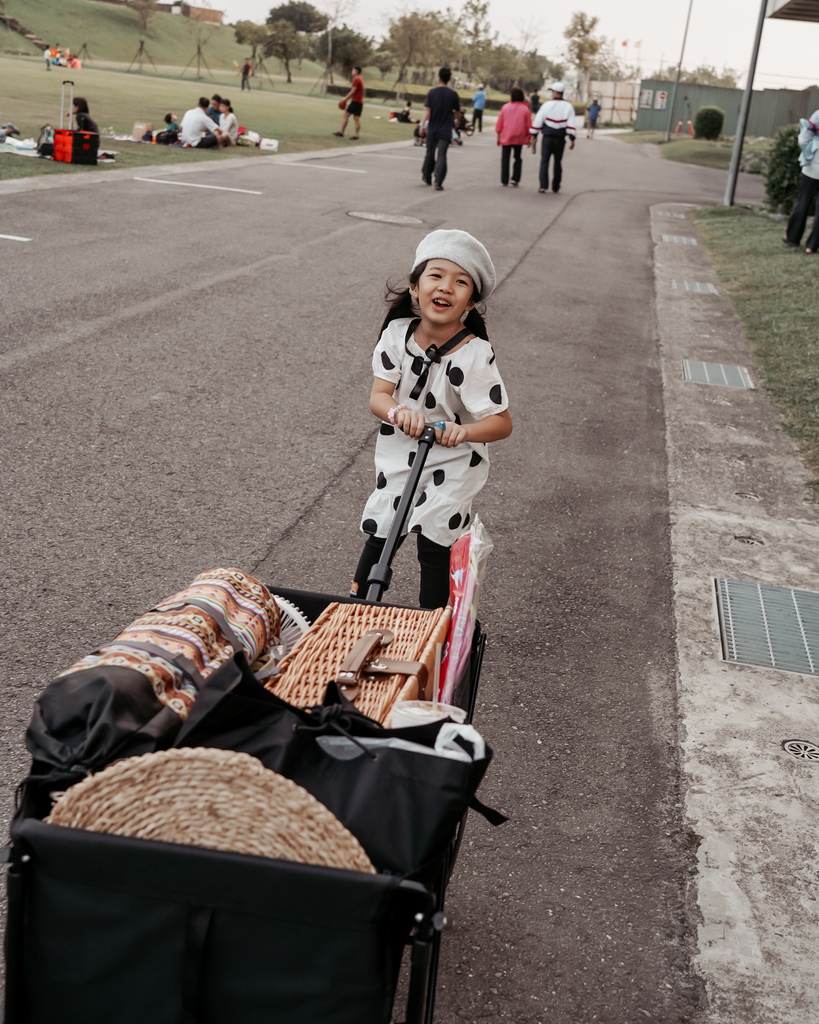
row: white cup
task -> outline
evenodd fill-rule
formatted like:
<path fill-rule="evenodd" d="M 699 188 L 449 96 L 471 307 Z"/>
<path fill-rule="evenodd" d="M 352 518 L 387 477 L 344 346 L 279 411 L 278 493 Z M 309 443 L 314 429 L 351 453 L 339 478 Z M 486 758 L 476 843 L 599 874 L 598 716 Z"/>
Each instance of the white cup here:
<path fill-rule="evenodd" d="M 393 706 L 390 727 L 394 729 L 426 724 L 448 718 L 459 724 L 463 724 L 466 720 L 466 710 L 451 705 L 441 704 L 434 705 L 431 701 L 417 701 L 398 701 Z"/>

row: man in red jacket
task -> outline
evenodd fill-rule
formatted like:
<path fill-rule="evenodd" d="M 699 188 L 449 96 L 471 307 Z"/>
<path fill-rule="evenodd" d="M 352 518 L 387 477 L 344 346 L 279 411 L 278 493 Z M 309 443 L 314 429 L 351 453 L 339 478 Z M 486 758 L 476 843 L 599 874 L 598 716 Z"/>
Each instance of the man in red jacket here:
<path fill-rule="evenodd" d="M 355 121 L 355 135 L 351 138 L 356 141 L 360 136 L 360 123 L 364 97 L 364 84 L 361 75 L 361 68 L 356 66 L 353 70 L 354 76 L 351 83 L 351 89 L 341 102 L 346 104 L 341 129 L 333 133 L 336 137 L 343 137 L 350 115 Z"/>

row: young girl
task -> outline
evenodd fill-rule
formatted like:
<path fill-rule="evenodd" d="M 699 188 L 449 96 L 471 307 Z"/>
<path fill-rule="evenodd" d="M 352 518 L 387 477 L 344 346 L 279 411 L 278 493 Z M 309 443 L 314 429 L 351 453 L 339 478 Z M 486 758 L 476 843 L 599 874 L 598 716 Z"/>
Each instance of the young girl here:
<path fill-rule="evenodd" d="M 512 430 L 507 397 L 482 317 L 475 308 L 495 287 L 495 270 L 485 247 L 468 233 L 457 230 L 436 230 L 418 245 L 407 289 L 388 291 L 390 305 L 373 358 L 374 381 L 369 402 L 371 411 L 382 420 L 375 453 L 376 486 L 363 511 L 361 529 L 368 536 L 354 579 L 350 596 L 366 596 L 368 573 L 378 561 L 426 423 L 444 422 L 444 429 L 436 428 L 436 445 L 430 450 L 405 529 L 417 535 L 418 557 L 421 567 L 420 607 L 437 608 L 448 604 L 450 548 L 469 525 L 473 500 L 488 477 L 488 443 L 509 436 Z"/>

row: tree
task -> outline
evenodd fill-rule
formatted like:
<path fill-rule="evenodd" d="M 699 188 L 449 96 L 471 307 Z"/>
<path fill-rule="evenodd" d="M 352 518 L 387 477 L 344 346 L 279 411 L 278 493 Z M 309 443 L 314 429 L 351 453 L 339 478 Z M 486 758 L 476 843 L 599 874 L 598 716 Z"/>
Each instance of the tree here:
<path fill-rule="evenodd" d="M 513 46 L 506 44 L 501 44 L 492 48 L 485 56 L 485 66 L 478 69 L 483 79 L 494 88 L 506 94 L 517 81 L 519 69 L 519 60 L 517 51 Z"/>
<path fill-rule="evenodd" d="M 272 25 L 278 20 L 283 19 L 291 23 L 297 32 L 312 34 L 325 31 L 328 26 L 328 17 L 306 0 L 292 0 L 292 2 L 282 4 L 272 9 L 267 19 L 267 24 Z"/>
<path fill-rule="evenodd" d="M 692 70 L 681 69 L 680 81 L 684 83 L 718 86 L 728 88 L 738 88 L 739 71 L 725 67 L 720 74 L 713 66 L 702 65 Z M 676 73 L 674 65 L 665 69 L 661 68 L 651 76 L 637 76 L 657 80 L 673 80 Z"/>
<path fill-rule="evenodd" d="M 709 85 L 730 88 L 738 88 L 737 80 L 739 72 L 725 67 L 722 73 L 718 73 L 713 66 L 702 65 L 690 71 L 682 71 L 680 81 L 693 84 Z"/>
<path fill-rule="evenodd" d="M 435 12 L 411 11 L 390 21 L 386 41 L 395 54 L 399 69 L 396 85 L 406 81 L 407 70 L 412 64 L 428 68 L 435 57 L 440 55 L 434 44 L 448 23 Z"/>
<path fill-rule="evenodd" d="M 264 45 L 264 56 L 276 56 L 282 63 L 286 73 L 288 83 L 292 82 L 290 66 L 290 61 L 298 58 L 301 48 L 301 39 L 291 21 L 281 18 L 269 25 L 267 40 Z"/>
<path fill-rule="evenodd" d="M 533 50 L 529 52 L 521 54 L 519 60 L 518 83 L 525 92 L 539 92 L 544 84 L 545 74 L 549 67 L 549 61 L 544 57 Z M 564 69 L 558 65 L 559 71 L 559 77 L 562 77 Z"/>
<path fill-rule="evenodd" d="M 129 6 L 135 11 L 139 19 L 142 30 L 147 32 L 149 30 L 151 21 L 156 9 L 156 4 L 157 0 L 130 0 Z"/>
<path fill-rule="evenodd" d="M 234 27 L 236 41 L 242 45 L 246 45 L 251 47 L 251 60 L 254 65 L 256 64 L 257 54 L 258 50 L 264 47 L 268 38 L 268 29 L 266 25 L 260 25 L 248 20 L 244 20 L 236 23 Z"/>
<path fill-rule="evenodd" d="M 495 37 L 491 33 L 488 20 L 489 3 L 478 0 L 467 0 L 464 6 L 461 17 L 462 33 L 465 45 L 467 64 L 467 75 L 471 81 L 474 70 L 488 69 L 493 64 L 492 50 Z"/>
<path fill-rule="evenodd" d="M 578 81 L 583 80 L 583 91 L 582 100 L 587 99 L 591 69 L 601 48 L 603 41 L 592 34 L 599 21 L 598 17 L 593 17 L 581 12 L 574 12 L 568 27 L 564 30 L 564 36 L 568 41 L 568 58 L 578 71 Z"/>
<path fill-rule="evenodd" d="M 376 67 L 381 75 L 382 82 L 388 73 L 396 66 L 396 57 L 395 53 L 387 41 L 382 41 L 378 48 L 371 59 L 372 65 Z"/>
<path fill-rule="evenodd" d="M 373 50 L 373 40 L 357 33 L 345 24 L 338 28 L 329 29 L 319 37 L 316 43 L 316 53 L 319 58 L 341 69 L 346 76 L 350 77 L 353 66 L 363 66 L 371 61 Z M 330 42 L 330 34 L 332 30 L 332 42 Z"/>

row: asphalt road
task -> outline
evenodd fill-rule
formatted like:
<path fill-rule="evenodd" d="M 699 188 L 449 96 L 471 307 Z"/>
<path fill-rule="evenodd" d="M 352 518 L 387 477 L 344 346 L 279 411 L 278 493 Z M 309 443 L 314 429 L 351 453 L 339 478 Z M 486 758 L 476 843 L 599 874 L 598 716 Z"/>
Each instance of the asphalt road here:
<path fill-rule="evenodd" d="M 179 175 L 173 185 L 122 179 L 1 195 L 3 232 L 32 239 L 25 243 L 0 239 L 3 286 L 0 540 L 3 566 L 0 795 L 3 823 L 27 763 L 22 739 L 35 696 L 54 675 L 208 566 L 233 564 L 281 586 L 345 593 L 359 553 L 358 515 L 371 485 L 375 424 L 366 407 L 384 282 L 407 273 L 419 238 L 437 226 L 469 229 L 488 246 L 502 281 L 487 310 L 490 334 L 511 399 L 514 435 L 494 446 L 493 469 L 478 508 L 495 543 L 480 611 L 490 639 L 476 718 L 496 754 L 480 796 L 512 816 L 499 830 L 472 819 L 447 901 L 452 926 L 444 938 L 438 1021 L 509 1019 L 519 1024 L 695 1020 L 703 998 L 687 958 L 695 927 L 687 898 L 692 853 L 679 802 L 664 424 L 654 311 L 649 206 L 663 200 L 708 204 L 721 199 L 725 173 L 660 160 L 657 150 L 599 137 L 566 154 L 563 192 L 538 196 L 535 158 L 526 158 L 521 189 L 499 187 L 499 157 L 491 130 L 451 152 L 446 191 L 436 194 L 420 184 L 421 150 L 405 147 L 300 156 L 298 163 L 264 161 Z M 418 573 L 409 549 L 398 558 L 391 600 L 414 601 Z M 422 224 L 402 226 L 350 218 L 353 210 L 415 216 Z M 742 179 L 738 199 L 760 196 L 760 179 Z M 194 183 L 248 191 L 195 188 Z"/>

